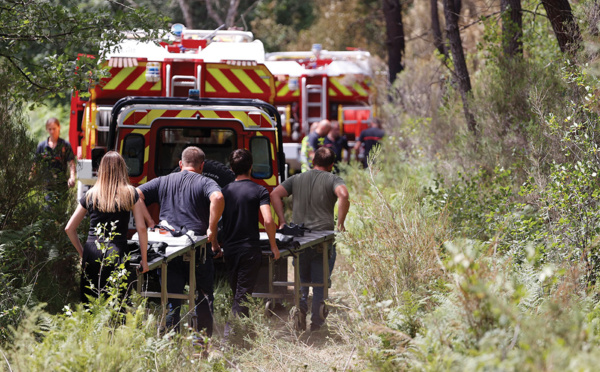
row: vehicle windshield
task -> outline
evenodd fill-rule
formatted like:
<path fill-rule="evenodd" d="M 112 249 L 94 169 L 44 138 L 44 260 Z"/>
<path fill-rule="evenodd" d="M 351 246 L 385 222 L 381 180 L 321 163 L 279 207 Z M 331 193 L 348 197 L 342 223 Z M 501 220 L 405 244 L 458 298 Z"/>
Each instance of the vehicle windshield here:
<path fill-rule="evenodd" d="M 168 128 L 163 128 L 157 133 L 156 160 L 156 172 L 157 176 L 162 176 L 170 173 L 178 167 L 182 151 L 189 146 L 196 146 L 203 150 L 206 156 L 206 160 L 214 160 L 222 163 L 228 166 L 227 160 L 229 155 L 237 146 L 236 136 L 234 131 L 230 129 L 204 128 L 175 128 L 172 127 Z"/>

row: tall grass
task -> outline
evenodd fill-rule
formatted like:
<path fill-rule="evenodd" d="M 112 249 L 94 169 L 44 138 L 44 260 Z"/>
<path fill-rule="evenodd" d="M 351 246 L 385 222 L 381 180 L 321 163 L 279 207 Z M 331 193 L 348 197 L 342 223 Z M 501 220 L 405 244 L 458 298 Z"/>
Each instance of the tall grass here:
<path fill-rule="evenodd" d="M 367 171 L 354 167 L 346 168 L 347 174 L 346 181 L 351 191 L 351 210 L 347 233 L 342 234 L 341 243 L 349 251 L 358 290 L 379 301 L 390 300 L 397 302 L 406 291 L 422 296 L 435 286 L 437 281 L 445 276 L 440 256 L 440 245 L 447 237 L 447 227 L 444 214 L 433 211 L 423 201 L 422 180 L 412 178 L 409 165 L 403 160 L 401 155 L 393 153 L 393 142 L 388 142 L 382 151 L 386 156 L 375 155 L 375 160 Z"/>

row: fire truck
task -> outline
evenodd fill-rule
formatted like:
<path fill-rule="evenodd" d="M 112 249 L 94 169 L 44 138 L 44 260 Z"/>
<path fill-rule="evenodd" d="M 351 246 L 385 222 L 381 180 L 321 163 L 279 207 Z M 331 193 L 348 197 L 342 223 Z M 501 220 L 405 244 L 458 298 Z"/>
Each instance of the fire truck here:
<path fill-rule="evenodd" d="M 373 91 L 367 51 L 328 52 L 316 47 L 310 52 L 289 52 L 265 54 L 263 44 L 249 32 L 230 30 L 189 30 L 179 24 L 157 42 L 140 42 L 137 34 L 131 33 L 121 45 L 107 52 L 105 65 L 110 75 L 84 97 L 74 92 L 71 102 L 70 129 L 69 138 L 79 160 L 79 194 L 95 183 L 98 161 L 106 150 L 117 150 L 123 155 L 129 168 L 132 184 L 137 185 L 170 172 L 176 167 L 182 150 L 188 145 L 197 145 L 204 150 L 208 159 L 206 169 L 222 185 L 232 178 L 225 166 L 228 153 L 237 148 L 249 148 L 255 157 L 253 179 L 271 190 L 288 174 L 300 169 L 300 141 L 308 133 L 310 124 L 321 119 L 338 120 L 344 132 L 351 141 L 366 127 L 372 113 L 369 103 Z M 142 100 L 124 99 L 127 97 L 146 97 Z"/>
<path fill-rule="evenodd" d="M 300 142 L 309 132 L 311 124 L 325 119 L 338 121 L 341 133 L 352 143 L 367 126 L 374 114 L 371 103 L 374 99 L 373 79 L 369 52 L 357 50 L 343 51 L 332 51 L 322 50 L 321 44 L 314 44 L 311 51 L 280 52 L 268 53 L 265 58 L 265 64 L 276 78 L 274 103 L 282 116 L 284 149 L 287 161 L 293 171 L 300 170 Z"/>
<path fill-rule="evenodd" d="M 80 196 L 88 186 L 94 185 L 99 160 L 107 150 L 117 150 L 122 154 L 128 166 L 131 182 L 135 185 L 142 184 L 153 178 L 167 174 L 176 168 L 182 151 L 186 146 L 195 145 L 203 149 L 207 160 L 205 171 L 222 186 L 234 178 L 225 166 L 227 157 L 235 148 L 248 148 L 253 154 L 255 163 L 252 176 L 255 181 L 271 190 L 280 182 L 280 175 L 285 175 L 285 162 L 281 140 L 283 136 L 279 113 L 271 104 L 275 95 L 273 76 L 264 64 L 264 49 L 260 41 L 255 41 L 250 32 L 187 30 L 180 28 L 159 42 L 141 43 L 134 33 L 117 48 L 107 54 L 106 66 L 110 74 L 85 97 L 76 93 L 72 96 L 69 137 L 79 159 Z"/>

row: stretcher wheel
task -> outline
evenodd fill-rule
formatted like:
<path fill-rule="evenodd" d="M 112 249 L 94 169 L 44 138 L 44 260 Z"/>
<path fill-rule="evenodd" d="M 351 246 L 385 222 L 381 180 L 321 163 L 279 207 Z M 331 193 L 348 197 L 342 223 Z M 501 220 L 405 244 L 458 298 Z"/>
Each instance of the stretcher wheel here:
<path fill-rule="evenodd" d="M 299 331 L 303 331 L 306 330 L 306 314 L 302 313 L 299 309 L 295 309 L 292 316 L 293 318 L 293 322 L 295 330 Z"/>
<path fill-rule="evenodd" d="M 324 302 L 320 304 L 319 312 L 321 319 L 325 320 L 328 315 L 329 311 L 328 307 Z"/>
<path fill-rule="evenodd" d="M 274 306 L 274 301 L 270 300 L 268 300 L 265 305 L 265 313 L 264 313 L 266 317 L 272 317 L 275 304 Z"/>

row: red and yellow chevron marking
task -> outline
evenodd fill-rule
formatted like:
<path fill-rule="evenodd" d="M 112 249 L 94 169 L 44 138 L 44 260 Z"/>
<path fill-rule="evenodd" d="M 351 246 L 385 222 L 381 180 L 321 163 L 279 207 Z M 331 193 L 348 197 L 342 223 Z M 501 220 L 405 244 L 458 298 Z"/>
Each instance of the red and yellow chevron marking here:
<path fill-rule="evenodd" d="M 368 79 L 364 79 L 359 81 L 355 81 L 350 85 L 343 84 L 344 76 L 340 76 L 338 77 L 331 77 L 329 80 L 330 83 L 328 93 L 330 96 L 339 97 L 368 97 L 370 89 L 370 83 Z"/>
<path fill-rule="evenodd" d="M 290 90 L 288 85 L 288 81 L 287 80 L 285 81 L 277 81 L 275 82 L 276 88 L 276 98 L 278 99 L 286 97 L 298 97 L 300 93 L 299 89 L 293 90 L 295 91 Z"/>
<path fill-rule="evenodd" d="M 225 93 L 229 96 L 237 96 L 246 98 L 250 98 L 260 96 L 268 97 L 269 102 L 274 97 L 274 81 L 273 77 L 265 66 L 237 66 L 222 64 L 206 64 L 206 72 L 204 84 L 205 93 Z"/>
<path fill-rule="evenodd" d="M 245 128 L 261 127 L 270 128 L 274 127 L 269 118 L 266 114 L 261 113 L 262 117 L 261 123 L 257 123 L 246 111 L 239 111 L 233 110 L 227 111 L 205 110 L 165 110 L 156 109 L 145 111 L 130 111 L 126 116 L 123 122 L 124 125 L 150 125 L 155 120 L 159 118 L 195 118 L 199 115 L 201 118 L 214 119 L 237 119 L 243 124 Z"/>
<path fill-rule="evenodd" d="M 109 71 L 113 77 L 102 80 L 107 83 L 101 88 L 104 91 L 124 90 L 135 91 L 161 91 L 162 87 L 162 81 L 154 82 L 147 82 L 145 74 L 146 72 L 146 66 L 147 62 L 138 62 L 138 66 L 134 67 L 111 67 Z"/>

